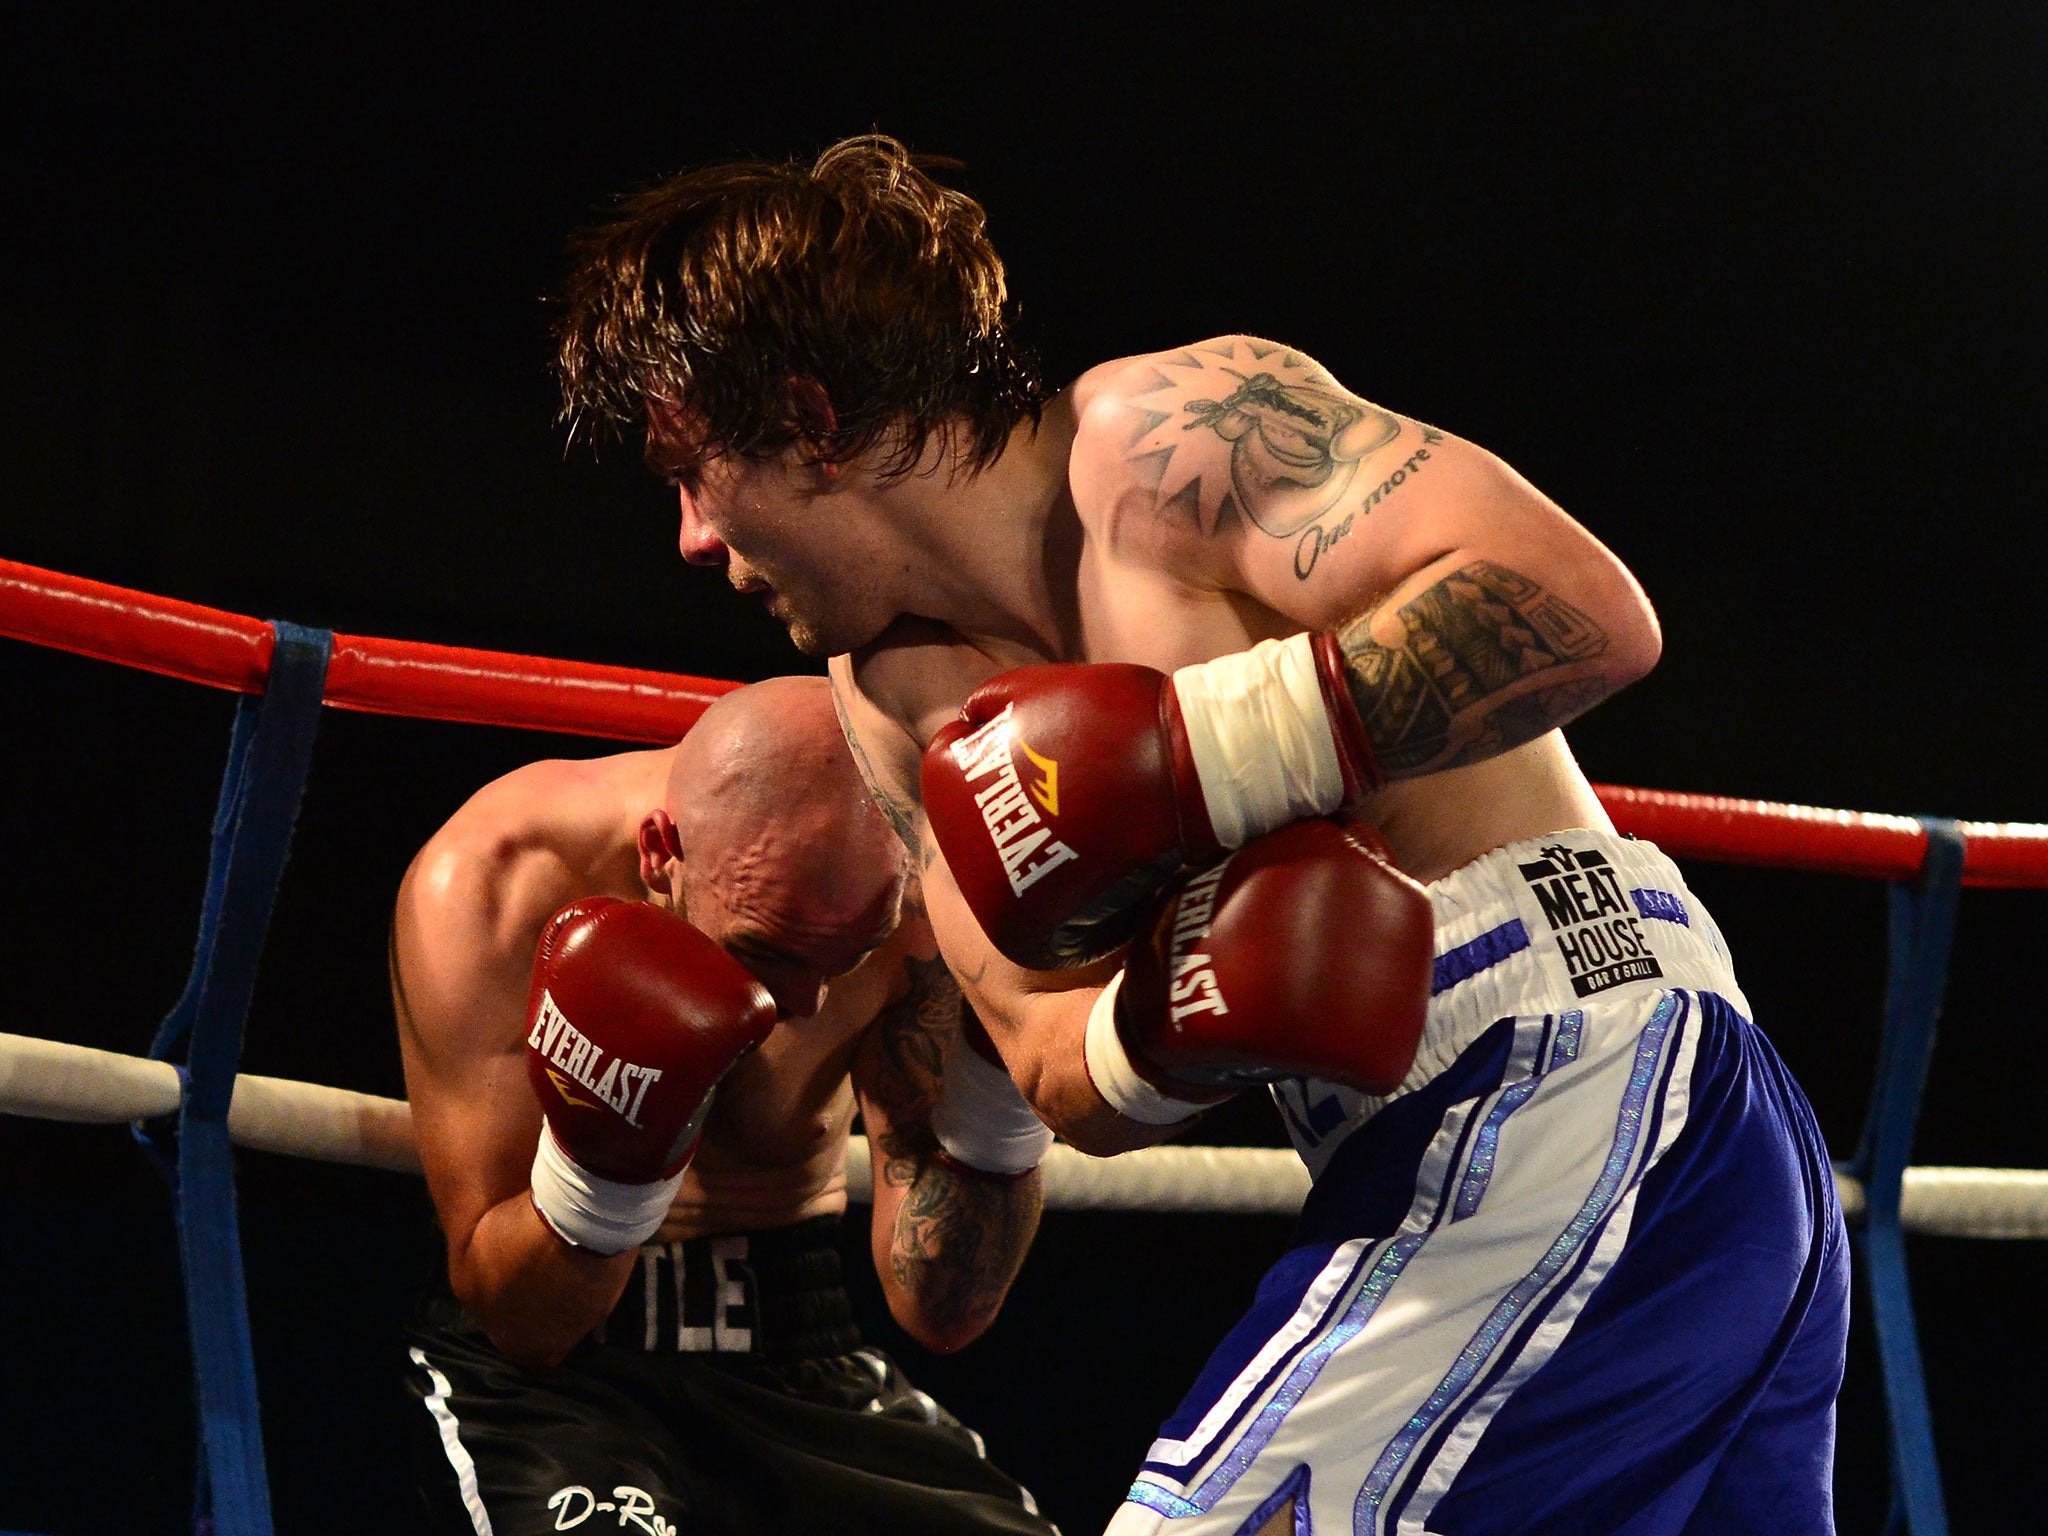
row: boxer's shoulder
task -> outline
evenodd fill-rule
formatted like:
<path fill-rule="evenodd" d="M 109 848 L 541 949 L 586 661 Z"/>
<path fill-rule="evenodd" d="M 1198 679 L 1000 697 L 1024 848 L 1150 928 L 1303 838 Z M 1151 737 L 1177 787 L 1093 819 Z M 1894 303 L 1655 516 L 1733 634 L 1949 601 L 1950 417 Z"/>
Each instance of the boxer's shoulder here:
<path fill-rule="evenodd" d="M 1221 381 L 1239 382 L 1265 373 L 1284 383 L 1339 389 L 1328 370 L 1304 351 L 1280 342 L 1240 332 L 1208 337 L 1177 346 L 1106 361 L 1082 373 L 1071 387 L 1075 408 L 1083 417 L 1105 405 L 1120 405 L 1136 398 L 1205 395 Z"/>
<path fill-rule="evenodd" d="M 423 846 L 402 881 L 397 910 L 398 931 L 405 953 L 428 965 L 480 969 L 504 967 L 523 975 L 542 924 L 563 904 L 592 892 L 592 869 L 617 830 L 599 824 L 614 781 L 639 753 L 588 761 L 548 760 L 522 766 L 478 790 Z"/>
<path fill-rule="evenodd" d="M 1244 335 L 1228 335 L 1102 364 L 1077 380 L 1073 394 L 1077 424 L 1069 474 L 1079 520 L 1112 561 L 1168 575 L 1197 590 L 1234 588 L 1244 546 L 1270 527 L 1264 502 L 1275 487 L 1290 495 L 1299 483 L 1327 480 L 1334 446 L 1357 447 L 1360 425 L 1392 420 L 1342 387 L 1311 356 L 1279 343 Z"/>
<path fill-rule="evenodd" d="M 1258 337 L 1236 334 L 1208 338 L 1177 348 L 1116 359 L 1086 371 L 1070 389 L 1076 424 L 1075 452 L 1101 468 L 1131 464 L 1148 455 L 1166 461 L 1149 467 L 1170 469 L 1190 454 L 1224 464 L 1242 431 L 1261 426 L 1275 434 L 1284 428 L 1311 438 L 1341 432 L 1373 408 L 1341 385 L 1320 363 L 1299 349 Z"/>
<path fill-rule="evenodd" d="M 1188 522 L 1199 504 L 1205 525 L 1214 523 L 1216 498 L 1227 483 L 1229 443 L 1198 429 L 1208 401 L 1226 397 L 1241 383 L 1240 348 L 1249 366 L 1251 338 L 1221 336 L 1180 348 L 1118 359 L 1089 370 L 1072 386 L 1076 426 L 1071 458 L 1071 479 L 1085 522 L 1091 510 L 1166 513 Z M 1204 496 L 1200 483 L 1205 468 L 1216 482 Z"/>

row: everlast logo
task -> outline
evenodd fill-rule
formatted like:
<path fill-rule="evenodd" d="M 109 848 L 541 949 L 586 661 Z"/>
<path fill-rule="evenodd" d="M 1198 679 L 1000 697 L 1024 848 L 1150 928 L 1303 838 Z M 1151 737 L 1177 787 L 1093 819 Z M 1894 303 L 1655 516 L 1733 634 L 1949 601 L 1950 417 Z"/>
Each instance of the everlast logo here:
<path fill-rule="evenodd" d="M 1198 948 L 1208 936 L 1220 880 L 1228 861 L 1191 879 L 1185 887 L 1176 913 L 1170 944 L 1171 978 L 1168 1002 L 1171 1020 L 1177 1022 L 1189 1014 L 1200 1012 L 1223 1014 L 1229 1011 L 1218 984 L 1209 955 Z"/>
<path fill-rule="evenodd" d="M 638 1115 L 647 1088 L 662 1075 L 663 1071 L 608 1057 L 605 1050 L 581 1034 L 555 1004 L 546 991 L 527 1043 L 530 1049 L 541 1051 L 551 1066 L 547 1074 L 566 1102 L 590 1104 L 570 1090 L 570 1081 L 580 1085 L 623 1117 L 637 1129 L 640 1125 Z"/>
<path fill-rule="evenodd" d="M 1664 974 L 1616 875 L 1602 852 L 1552 845 L 1541 850 L 1544 858 L 1517 866 L 1534 893 L 1552 931 L 1577 996 L 1582 998 L 1630 982 L 1659 978 Z"/>
<path fill-rule="evenodd" d="M 1049 813 L 1057 813 L 1056 763 L 1037 755 L 1018 743 L 1045 776 L 1031 787 L 1038 795 L 1027 795 L 1011 752 L 1012 734 L 1010 722 L 1013 706 L 1009 706 L 978 729 L 954 743 L 950 750 L 968 783 L 983 779 L 989 781 L 975 790 L 975 799 L 1014 893 L 1019 896 L 1052 869 L 1079 857 L 1071 847 L 1054 837 L 1032 802 L 1036 797 Z"/>

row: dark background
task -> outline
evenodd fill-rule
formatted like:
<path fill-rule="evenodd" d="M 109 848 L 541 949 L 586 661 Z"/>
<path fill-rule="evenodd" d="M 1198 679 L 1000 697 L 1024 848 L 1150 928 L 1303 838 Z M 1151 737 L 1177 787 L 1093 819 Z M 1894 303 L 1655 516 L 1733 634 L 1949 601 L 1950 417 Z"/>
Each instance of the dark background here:
<path fill-rule="evenodd" d="M 628 454 L 566 457 L 553 422 L 543 303 L 567 236 L 605 197 L 685 165 L 742 153 L 798 156 L 872 126 L 965 161 L 1050 374 L 1236 329 L 1306 347 L 1356 390 L 1493 447 L 1585 521 L 1639 573 L 1666 625 L 1660 670 L 1573 730 L 1596 780 L 1985 819 L 2048 818 L 2038 770 L 2043 389 L 2047 22 L 2031 7 L 1866 8 L 1855 24 L 1700 13 L 1408 14 L 1352 5 L 1286 8 L 736 9 L 430 9 L 389 24 L 350 13 L 11 16 L 0 50 L 0 556 L 303 624 L 753 679 L 802 664 L 763 615 L 675 557 L 672 505 Z M 0 641 L 6 1029 L 139 1051 L 183 980 L 231 703 L 224 695 Z M 188 1503 L 191 1412 L 168 1207 L 122 1130 L 0 1124 L 0 1525 L 63 1533 L 176 1530 Z M 1100 1527 L 1149 1438 L 1286 1234 L 1280 1221 L 1057 1215 L 991 1336 L 952 1361 L 899 1349 L 915 1376 L 972 1422 L 1073 1536 Z M 417 1180 L 249 1156 L 240 1165 L 252 1308 L 280 1530 L 409 1530 L 395 1328 L 435 1249 Z M 410 853 L 476 785 L 532 756 L 605 750 L 592 742 L 331 714 L 249 1030 L 250 1070 L 399 1092 L 380 949 L 390 893 Z M 1917 1240 L 1911 1250 L 1952 1517 L 1965 1530 L 2033 1503 L 2048 1253 L 2036 1245 Z M 1695 881 L 1727 929 L 1753 1002 L 1846 1152 L 1869 1080 L 1883 956 L 1881 891 L 1856 882 L 1698 867 Z M 2048 902 L 1970 894 L 1918 1161 L 2042 1166 L 2034 993 L 2021 984 Z M 1876 1525 L 1885 1471 L 1872 1357 L 1859 1333 L 1844 1399 L 1838 1501 L 1845 1531 Z M 1241 1104 L 1206 1129 L 1216 1141 L 1279 1142 L 1270 1110 Z"/>

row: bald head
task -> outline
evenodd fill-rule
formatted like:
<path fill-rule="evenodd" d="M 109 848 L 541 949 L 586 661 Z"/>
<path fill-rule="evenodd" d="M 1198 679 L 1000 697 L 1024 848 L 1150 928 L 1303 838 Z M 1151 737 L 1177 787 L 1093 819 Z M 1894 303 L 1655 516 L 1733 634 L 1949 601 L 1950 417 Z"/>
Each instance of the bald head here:
<path fill-rule="evenodd" d="M 663 800 L 681 844 L 685 914 L 751 966 L 773 992 L 777 981 L 762 968 L 787 961 L 804 973 L 838 974 L 892 930 L 908 871 L 905 853 L 866 788 L 844 740 L 826 680 L 791 676 L 753 685 L 724 696 L 709 707 L 673 754 Z M 787 1013 L 809 1012 L 778 995 Z"/>
<path fill-rule="evenodd" d="M 673 754 L 664 803 L 684 835 L 685 850 L 711 851 L 753 841 L 782 827 L 802 832 L 814 856 L 806 862 L 851 874 L 864 870 L 893 873 L 903 852 L 870 796 L 845 743 L 826 679 L 788 676 L 759 683 L 723 696 L 709 707 Z"/>

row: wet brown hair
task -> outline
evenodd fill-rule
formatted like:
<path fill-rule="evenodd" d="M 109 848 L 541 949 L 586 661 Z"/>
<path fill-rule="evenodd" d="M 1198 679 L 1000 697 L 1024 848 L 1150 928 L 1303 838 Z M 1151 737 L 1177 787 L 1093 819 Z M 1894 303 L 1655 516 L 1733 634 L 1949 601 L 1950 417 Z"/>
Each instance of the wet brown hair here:
<path fill-rule="evenodd" d="M 620 202 L 614 216 L 576 239 L 557 332 L 557 372 L 571 437 L 646 432 L 650 456 L 665 472 L 687 476 L 713 454 L 764 458 L 801 441 L 823 461 L 846 461 L 885 441 L 884 472 L 907 472 L 939 432 L 971 470 L 993 463 L 1019 421 L 1036 419 L 1045 394 L 1036 365 L 1011 334 L 1015 312 L 978 203 L 928 174 L 955 163 L 912 156 L 898 141 L 875 133 L 835 143 L 813 163 L 744 161 L 686 172 Z M 803 378 L 822 386 L 831 414 L 808 409 L 792 382 Z"/>

